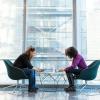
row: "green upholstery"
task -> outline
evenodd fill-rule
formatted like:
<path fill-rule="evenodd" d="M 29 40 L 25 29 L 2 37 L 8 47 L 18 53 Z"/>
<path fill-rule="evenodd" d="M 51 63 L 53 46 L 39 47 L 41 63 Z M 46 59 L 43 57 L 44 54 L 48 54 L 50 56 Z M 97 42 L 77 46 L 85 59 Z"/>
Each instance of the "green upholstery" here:
<path fill-rule="evenodd" d="M 7 72 L 8 76 L 13 80 L 27 79 L 29 78 L 25 75 L 24 71 L 18 68 L 13 66 L 13 64 L 10 60 L 6 59 L 5 61 L 4 59 L 5 66 L 6 64 Z"/>
<path fill-rule="evenodd" d="M 87 67 L 89 68 L 82 71 L 81 72 L 79 76 L 78 75 L 77 79 L 86 80 L 87 81 L 92 80 L 96 78 L 98 69 L 100 64 L 100 60 L 96 60 Z"/>

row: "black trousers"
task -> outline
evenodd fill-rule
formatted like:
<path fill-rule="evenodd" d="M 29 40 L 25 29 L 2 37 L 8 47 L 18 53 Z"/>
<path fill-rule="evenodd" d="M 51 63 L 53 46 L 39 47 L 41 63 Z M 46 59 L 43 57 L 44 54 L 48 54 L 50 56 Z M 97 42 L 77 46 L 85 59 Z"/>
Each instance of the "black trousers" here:
<path fill-rule="evenodd" d="M 75 75 L 79 75 L 81 71 L 80 69 L 71 69 L 67 71 L 66 74 L 68 79 L 69 85 L 70 86 L 74 86 L 74 77 Z"/>

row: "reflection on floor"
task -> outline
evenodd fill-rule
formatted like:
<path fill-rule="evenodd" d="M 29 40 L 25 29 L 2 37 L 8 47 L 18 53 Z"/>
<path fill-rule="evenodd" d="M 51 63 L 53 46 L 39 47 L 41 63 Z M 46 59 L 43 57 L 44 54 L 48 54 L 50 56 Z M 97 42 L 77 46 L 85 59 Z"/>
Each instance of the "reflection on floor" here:
<path fill-rule="evenodd" d="M 40 90 L 36 93 L 29 93 L 26 91 L 23 93 L 15 92 L 17 93 L 12 93 L 12 91 L 0 91 L 0 100 L 100 100 L 100 93 L 99 91 L 93 92 L 93 91 L 91 92 L 90 90 L 90 92 L 87 90 L 82 91 L 82 93 L 78 92 L 80 91 L 65 93 L 67 92 L 65 92 L 61 89 L 62 90 L 53 91 L 55 90 L 50 91 L 46 91 Z"/>

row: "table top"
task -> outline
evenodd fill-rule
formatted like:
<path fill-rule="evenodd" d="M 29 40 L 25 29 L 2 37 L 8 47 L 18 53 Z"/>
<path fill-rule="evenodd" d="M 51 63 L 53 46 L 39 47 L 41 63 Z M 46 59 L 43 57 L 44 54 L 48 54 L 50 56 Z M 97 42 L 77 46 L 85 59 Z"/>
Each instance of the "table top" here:
<path fill-rule="evenodd" d="M 64 74 L 64 72 L 60 72 L 56 69 L 44 69 L 44 71 L 39 73 L 43 74 Z"/>

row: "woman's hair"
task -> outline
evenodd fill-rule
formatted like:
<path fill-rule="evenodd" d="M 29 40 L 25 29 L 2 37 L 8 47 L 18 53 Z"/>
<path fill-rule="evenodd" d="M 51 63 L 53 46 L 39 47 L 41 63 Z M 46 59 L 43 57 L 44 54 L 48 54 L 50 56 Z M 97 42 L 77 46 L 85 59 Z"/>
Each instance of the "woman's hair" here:
<path fill-rule="evenodd" d="M 25 52 L 25 53 L 28 57 L 29 61 L 32 57 L 30 53 L 31 52 L 37 51 L 35 49 L 35 47 L 34 49 L 31 45 Z"/>
<path fill-rule="evenodd" d="M 70 48 L 65 49 L 65 55 L 69 57 L 70 58 L 75 58 L 78 52 L 76 49 L 77 48 L 72 47 L 68 47 Z"/>

